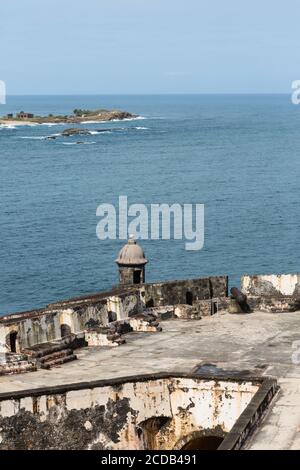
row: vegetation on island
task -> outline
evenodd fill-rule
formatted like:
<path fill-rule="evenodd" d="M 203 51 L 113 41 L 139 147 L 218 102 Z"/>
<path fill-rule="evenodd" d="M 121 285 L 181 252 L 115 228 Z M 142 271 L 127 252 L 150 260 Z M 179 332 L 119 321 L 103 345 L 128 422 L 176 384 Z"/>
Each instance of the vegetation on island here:
<path fill-rule="evenodd" d="M 58 115 L 48 114 L 48 116 L 41 116 L 26 112 L 22 111 L 18 113 L 14 114 L 8 114 L 0 119 L 0 122 L 16 121 L 20 122 L 37 123 L 39 124 L 44 123 L 80 123 L 86 121 L 109 121 L 116 120 L 131 119 L 137 117 L 137 115 L 132 114 L 126 111 L 101 109 L 92 110 L 78 109 L 74 109 L 73 114 L 67 115 Z"/>
<path fill-rule="evenodd" d="M 110 112 L 106 109 L 90 110 L 78 109 L 74 109 L 73 114 L 78 117 L 84 117 L 97 114 L 105 113 Z"/>

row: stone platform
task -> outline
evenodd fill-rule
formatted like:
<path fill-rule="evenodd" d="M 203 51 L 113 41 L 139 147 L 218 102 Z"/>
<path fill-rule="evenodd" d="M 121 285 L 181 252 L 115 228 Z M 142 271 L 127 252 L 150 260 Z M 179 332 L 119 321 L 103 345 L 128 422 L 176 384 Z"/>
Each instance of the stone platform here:
<path fill-rule="evenodd" d="M 126 344 L 116 348 L 90 347 L 76 350 L 78 360 L 52 370 L 40 370 L 21 375 L 0 377 L 0 385 L 1 393 L 66 384 L 160 372 L 190 372 L 201 367 L 217 375 L 219 370 L 223 369 L 232 373 L 250 371 L 251 374 L 276 377 L 280 386 L 280 390 L 267 414 L 266 418 L 256 433 L 247 443 L 247 448 L 259 449 L 293 449 L 300 448 L 300 367 L 297 363 L 300 359 L 300 344 L 296 343 L 300 338 L 300 312 L 293 312 L 276 314 L 257 312 L 249 314 L 231 314 L 221 312 L 210 317 L 204 317 L 200 320 L 184 320 L 174 319 L 161 322 L 163 331 L 154 333 L 134 332 L 126 335 Z"/>

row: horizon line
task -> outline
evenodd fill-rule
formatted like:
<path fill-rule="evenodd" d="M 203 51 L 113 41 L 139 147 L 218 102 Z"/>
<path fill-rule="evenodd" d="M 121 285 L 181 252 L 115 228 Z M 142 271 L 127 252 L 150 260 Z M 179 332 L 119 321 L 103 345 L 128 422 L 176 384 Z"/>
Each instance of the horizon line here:
<path fill-rule="evenodd" d="M 177 92 L 171 93 L 165 92 L 167 93 L 18 93 L 6 94 L 7 97 L 24 96 L 178 96 L 176 95 L 183 96 L 231 96 L 260 95 L 268 96 L 281 95 L 290 95 L 289 92 L 240 92 L 236 93 L 230 92 L 219 93 L 215 92 L 210 92 L 206 93 L 200 92 L 191 93 L 187 92 Z"/>

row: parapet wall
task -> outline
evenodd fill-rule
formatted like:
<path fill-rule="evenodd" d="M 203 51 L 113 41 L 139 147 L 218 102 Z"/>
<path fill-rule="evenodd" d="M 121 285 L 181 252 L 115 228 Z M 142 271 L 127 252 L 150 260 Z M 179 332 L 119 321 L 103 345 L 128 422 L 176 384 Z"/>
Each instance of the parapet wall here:
<path fill-rule="evenodd" d="M 248 296 L 280 297 L 291 297 L 300 298 L 300 274 L 280 274 L 278 275 L 273 274 L 269 275 L 251 275 L 253 276 L 246 275 L 241 277 L 241 290 Z"/>
<path fill-rule="evenodd" d="M 142 311 L 143 307 L 138 288 L 127 292 L 112 292 L 103 297 L 103 295 L 74 299 L 50 305 L 46 308 L 26 313 L 4 317 L 0 319 L 0 352 L 6 352 L 10 350 L 10 338 L 12 334 L 16 334 L 17 340 L 16 348 L 18 352 L 35 345 L 59 339 L 68 334 L 73 333 L 79 333 L 90 327 L 101 326 L 106 326 L 112 321 L 121 320 L 129 317 Z"/>
<path fill-rule="evenodd" d="M 192 303 L 196 301 L 210 299 L 214 297 L 226 297 L 228 290 L 228 278 L 225 276 L 213 277 L 148 284 L 144 284 L 126 287 L 121 286 L 110 291 L 50 304 L 44 309 L 10 315 L 0 318 L 0 353 L 12 351 L 11 342 L 12 335 L 16 336 L 16 353 L 39 344 L 60 339 L 66 334 L 82 332 L 89 328 L 102 326 L 106 326 L 113 321 L 122 320 L 142 312 L 145 306 L 160 306 Z"/>
<path fill-rule="evenodd" d="M 151 307 L 157 307 L 169 305 L 186 304 L 192 304 L 193 302 L 215 298 L 222 298 L 228 296 L 228 276 L 215 276 L 211 277 L 164 282 L 158 283 L 145 284 L 143 288 L 145 293 L 145 305 Z"/>
<path fill-rule="evenodd" d="M 193 437 L 212 435 L 222 438 L 227 435 L 252 399 L 260 387 L 260 383 L 247 379 L 243 380 L 204 378 L 186 375 L 172 376 L 163 373 L 156 376 L 147 376 L 98 382 L 78 384 L 6 394 L 0 394 L 0 450 L 37 449 L 123 449 L 180 449 Z"/>
<path fill-rule="evenodd" d="M 247 296 L 250 308 L 272 313 L 276 313 L 294 311 L 300 310 L 300 274 L 282 274 L 276 275 L 255 275 L 251 276 L 247 275 L 241 278 L 241 289 Z"/>

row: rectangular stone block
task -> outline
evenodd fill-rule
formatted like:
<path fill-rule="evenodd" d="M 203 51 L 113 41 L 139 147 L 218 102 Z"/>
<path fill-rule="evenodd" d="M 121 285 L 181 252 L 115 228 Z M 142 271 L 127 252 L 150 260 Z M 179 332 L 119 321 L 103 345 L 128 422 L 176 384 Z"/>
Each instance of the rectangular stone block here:
<path fill-rule="evenodd" d="M 196 301 L 193 306 L 199 312 L 199 316 L 210 316 L 213 314 L 212 305 L 212 301 L 210 300 L 199 300 L 201 301 Z"/>
<path fill-rule="evenodd" d="M 144 285 L 145 299 L 145 303 L 146 307 L 156 307 L 168 305 L 187 304 L 192 305 L 195 301 L 208 300 L 214 297 L 226 297 L 228 294 L 228 276 L 215 276 L 213 277 L 206 277 L 202 278 L 173 281 Z"/>
<path fill-rule="evenodd" d="M 300 310 L 300 300 L 292 297 L 269 297 L 248 297 L 248 303 L 250 306 L 251 310 L 255 310 L 273 313 L 293 312 Z"/>
<path fill-rule="evenodd" d="M 272 274 L 270 275 L 251 275 L 253 276 L 246 275 L 241 277 L 241 288 L 242 292 L 249 296 L 279 297 L 285 297 L 283 296 L 300 298 L 300 274 Z"/>

